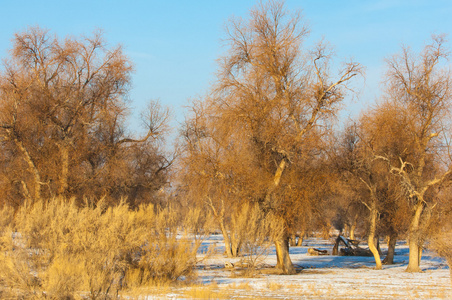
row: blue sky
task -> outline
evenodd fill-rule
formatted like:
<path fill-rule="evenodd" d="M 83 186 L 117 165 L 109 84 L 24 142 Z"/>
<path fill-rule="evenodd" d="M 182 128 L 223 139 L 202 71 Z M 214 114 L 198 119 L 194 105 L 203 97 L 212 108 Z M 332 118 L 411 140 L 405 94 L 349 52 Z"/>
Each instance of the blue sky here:
<path fill-rule="evenodd" d="M 248 12 L 257 2 L 249 0 L 163 0 L 159 1 L 109 0 L 50 1 L 42 0 L 0 0 L 2 15 L 0 19 L 0 58 L 7 58 L 14 33 L 25 30 L 28 25 L 39 25 L 62 37 L 69 35 L 90 34 L 96 27 L 104 30 L 106 39 L 110 45 L 123 44 L 126 53 L 134 63 L 135 69 L 130 97 L 133 111 L 130 123 L 132 131 L 138 131 L 136 119 L 139 110 L 144 108 L 148 100 L 157 99 L 173 108 L 177 123 L 182 121 L 188 99 L 203 95 L 215 79 L 216 59 L 226 50 L 221 41 L 227 21 L 232 15 L 246 17 Z M 306 22 L 312 30 L 308 43 L 314 43 L 323 37 L 334 46 L 338 60 L 352 57 L 366 67 L 366 83 L 360 85 L 360 92 L 356 101 L 344 108 L 341 116 L 355 116 L 378 97 L 384 68 L 384 58 L 398 52 L 402 44 L 410 46 L 417 51 L 428 41 L 432 33 L 444 33 L 450 35 L 452 27 L 452 0 L 397 1 L 393 0 L 360 1 L 356 0 L 286 0 L 286 7 L 291 10 L 301 9 Z"/>

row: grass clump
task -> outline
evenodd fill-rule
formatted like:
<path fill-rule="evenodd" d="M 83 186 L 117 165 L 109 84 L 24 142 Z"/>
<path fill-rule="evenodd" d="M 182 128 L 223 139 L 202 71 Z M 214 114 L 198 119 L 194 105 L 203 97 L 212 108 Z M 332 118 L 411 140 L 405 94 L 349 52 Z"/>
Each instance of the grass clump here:
<path fill-rule="evenodd" d="M 124 203 L 109 208 L 101 202 L 95 207 L 78 207 L 74 201 L 65 202 L 61 198 L 50 202 L 40 202 L 30 207 L 22 207 L 16 212 L 14 218 L 12 209 L 4 208 L 0 213 L 10 218 L 9 224 L 2 223 L 0 229 L 0 284 L 3 288 L 2 297 L 73 299 L 81 298 L 100 299 L 108 299 L 115 298 L 121 290 L 155 284 L 159 282 L 167 283 L 193 277 L 198 244 L 176 235 L 175 213 L 168 209 L 156 211 L 152 205 L 141 206 L 133 211 Z"/>

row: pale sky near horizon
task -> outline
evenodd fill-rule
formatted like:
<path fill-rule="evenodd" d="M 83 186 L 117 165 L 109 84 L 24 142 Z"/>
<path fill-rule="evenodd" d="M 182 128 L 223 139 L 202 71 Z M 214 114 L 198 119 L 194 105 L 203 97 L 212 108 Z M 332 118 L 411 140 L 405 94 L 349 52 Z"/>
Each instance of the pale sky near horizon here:
<path fill-rule="evenodd" d="M 0 59 L 7 58 L 14 33 L 23 31 L 29 26 L 39 25 L 62 38 L 67 35 L 88 35 L 97 28 L 104 29 L 105 38 L 110 45 L 123 44 L 126 53 L 134 64 L 135 68 L 130 96 L 133 111 L 130 123 L 132 131 L 138 131 L 136 117 L 150 99 L 159 99 L 161 103 L 171 106 L 175 112 L 175 122 L 182 122 L 188 100 L 206 93 L 210 84 L 215 80 L 216 60 L 225 50 L 221 40 L 225 35 L 224 29 L 228 19 L 233 15 L 247 18 L 248 12 L 258 1 L 252 0 L 194 0 L 190 1 L 174 0 L 159 1 L 81 0 L 77 1 L 57 0 L 0 0 Z M 451 40 L 452 20 L 452 0 L 378 0 L 374 1 L 354 0 L 286 0 L 286 7 L 290 10 L 302 9 L 303 21 L 309 25 L 311 33 L 308 43 L 313 43 L 323 38 L 335 48 L 338 62 L 351 57 L 366 67 L 366 81 L 362 84 L 356 101 L 343 109 L 342 116 L 354 116 L 374 102 L 380 93 L 380 84 L 385 67 L 384 58 L 400 51 L 401 45 L 407 45 L 418 51 L 429 41 L 431 34 L 447 34 Z"/>

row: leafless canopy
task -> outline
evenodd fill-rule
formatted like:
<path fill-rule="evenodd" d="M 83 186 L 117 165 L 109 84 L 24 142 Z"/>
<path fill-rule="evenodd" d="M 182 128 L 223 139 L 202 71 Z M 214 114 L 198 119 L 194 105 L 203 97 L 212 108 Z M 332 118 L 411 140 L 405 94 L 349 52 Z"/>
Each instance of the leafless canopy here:
<path fill-rule="evenodd" d="M 293 205 L 300 194 L 294 192 L 293 183 L 300 187 L 300 178 L 291 180 L 291 174 L 313 174 L 306 167 L 319 152 L 318 147 L 321 139 L 328 131 L 328 121 L 338 109 L 352 78 L 362 73 L 362 67 L 356 62 L 345 63 L 337 75 L 331 75 L 329 67 L 332 54 L 325 43 L 320 43 L 309 49 L 304 44 L 309 31 L 302 22 L 301 13 L 287 13 L 282 2 L 270 1 L 258 5 L 252 9 L 248 20 L 232 19 L 228 22 L 226 43 L 228 50 L 225 56 L 220 59 L 217 80 L 208 96 L 194 104 L 192 117 L 187 120 L 184 132 L 186 147 L 185 171 L 191 183 L 188 189 L 202 195 L 203 200 L 209 194 L 209 207 L 217 205 L 217 211 L 226 206 L 245 201 L 259 202 L 263 210 L 277 212 L 286 228 L 291 224 L 289 215 L 295 214 Z M 293 271 L 287 255 L 277 252 L 285 273 Z M 279 241 L 283 252 L 284 243 Z"/>
<path fill-rule="evenodd" d="M 116 198 L 128 196 L 132 199 L 144 197 L 142 192 L 161 187 L 162 178 L 155 187 L 152 179 L 154 172 L 165 166 L 165 160 L 151 139 L 158 136 L 168 118 L 167 113 L 156 110 L 155 105 L 150 107 L 153 124 L 144 138 L 128 137 L 124 125 L 128 113 L 127 100 L 132 66 L 120 47 L 108 48 L 103 40 L 100 31 L 89 37 L 69 37 L 63 40 L 36 26 L 14 36 L 11 59 L 5 63 L 0 79 L 0 135 L 2 139 L 2 184 L 6 199 L 18 203 L 24 198 L 34 200 L 55 195 L 98 197 L 111 194 Z M 144 161 L 147 156 L 146 165 L 136 166 L 136 160 Z"/>

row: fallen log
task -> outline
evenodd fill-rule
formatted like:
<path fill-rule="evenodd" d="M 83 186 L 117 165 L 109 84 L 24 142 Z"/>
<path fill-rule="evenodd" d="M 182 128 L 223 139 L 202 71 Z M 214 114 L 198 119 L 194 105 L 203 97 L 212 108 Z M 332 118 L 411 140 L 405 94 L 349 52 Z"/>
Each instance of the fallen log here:
<path fill-rule="evenodd" d="M 314 248 L 308 248 L 308 254 L 312 256 L 327 255 L 328 255 L 328 251 L 326 250 L 322 250 Z"/>

